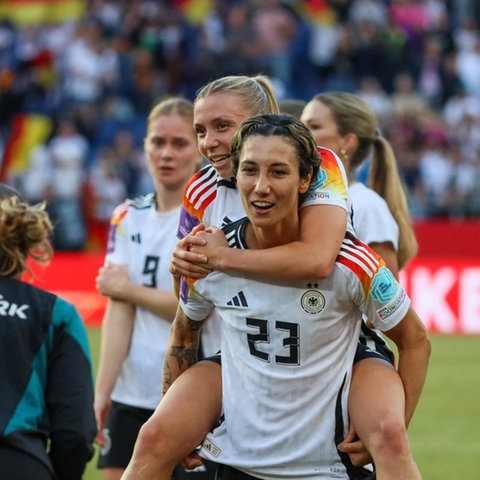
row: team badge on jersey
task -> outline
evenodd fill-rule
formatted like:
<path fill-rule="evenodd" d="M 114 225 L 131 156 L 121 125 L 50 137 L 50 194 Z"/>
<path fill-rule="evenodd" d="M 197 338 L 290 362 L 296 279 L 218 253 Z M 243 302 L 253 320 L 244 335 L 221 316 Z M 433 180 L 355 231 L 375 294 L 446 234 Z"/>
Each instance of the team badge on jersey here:
<path fill-rule="evenodd" d="M 304 311 L 310 314 L 317 314 L 324 309 L 326 303 L 325 298 L 322 293 L 317 290 L 310 289 L 306 291 L 301 298 L 301 305 Z"/>
<path fill-rule="evenodd" d="M 371 294 L 374 299 L 379 302 L 386 303 L 393 299 L 397 291 L 397 283 L 392 273 L 386 267 L 382 267 L 376 274 L 373 279 L 371 287 Z"/>

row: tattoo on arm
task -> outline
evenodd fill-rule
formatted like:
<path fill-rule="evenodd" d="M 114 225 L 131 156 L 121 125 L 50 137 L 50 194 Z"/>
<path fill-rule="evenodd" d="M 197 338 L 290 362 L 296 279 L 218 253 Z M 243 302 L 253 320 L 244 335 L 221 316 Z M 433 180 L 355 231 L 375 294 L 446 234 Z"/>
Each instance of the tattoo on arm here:
<path fill-rule="evenodd" d="M 165 366 L 163 370 L 162 394 L 164 396 L 166 392 L 170 387 L 172 383 L 172 376 L 170 368 L 168 362 L 167 358 L 165 361 Z"/>
<path fill-rule="evenodd" d="M 177 377 L 185 370 L 198 362 L 198 353 L 199 335 L 203 322 L 193 320 L 187 317 L 183 311 L 179 307 L 172 326 L 170 341 L 164 361 L 162 381 L 163 386 L 162 389 L 164 395 Z"/>
<path fill-rule="evenodd" d="M 193 364 L 197 363 L 198 357 L 196 349 L 189 349 L 184 346 L 172 346 L 170 356 L 173 357 L 177 360 L 178 368 L 183 371 L 187 368 L 191 367 Z"/>

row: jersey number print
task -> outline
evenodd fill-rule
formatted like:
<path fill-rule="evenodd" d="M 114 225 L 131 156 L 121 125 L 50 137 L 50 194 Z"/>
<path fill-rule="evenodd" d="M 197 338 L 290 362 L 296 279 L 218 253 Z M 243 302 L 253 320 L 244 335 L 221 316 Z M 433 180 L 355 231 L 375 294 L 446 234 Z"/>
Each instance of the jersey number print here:
<path fill-rule="evenodd" d="M 275 321 L 275 325 L 273 335 L 282 335 L 282 343 L 283 347 L 289 350 L 289 354 L 285 356 L 281 355 L 275 355 L 275 363 L 286 365 L 299 365 L 299 352 L 300 348 L 299 325 L 295 323 L 280 321 Z M 273 321 L 251 318 L 246 318 L 246 323 L 248 327 L 255 328 L 258 333 L 248 333 L 247 338 L 250 354 L 258 358 L 263 361 L 270 363 L 270 354 L 261 350 L 259 343 L 271 343 L 270 325 Z"/>
<path fill-rule="evenodd" d="M 145 260 L 144 267 L 142 273 L 143 275 L 147 275 L 151 278 L 148 283 L 143 283 L 143 285 L 149 287 L 156 288 L 157 284 L 156 277 L 160 261 L 160 257 L 158 256 L 146 255 Z"/>

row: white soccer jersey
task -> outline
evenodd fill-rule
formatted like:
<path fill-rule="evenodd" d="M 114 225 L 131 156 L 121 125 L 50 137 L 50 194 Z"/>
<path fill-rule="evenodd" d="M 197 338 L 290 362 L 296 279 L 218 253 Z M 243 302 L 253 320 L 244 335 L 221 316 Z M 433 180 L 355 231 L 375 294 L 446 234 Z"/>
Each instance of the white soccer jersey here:
<path fill-rule="evenodd" d="M 117 207 L 112 216 L 106 261 L 118 264 L 128 265 L 129 276 L 133 282 L 162 290 L 172 290 L 172 280 L 169 268 L 171 257 L 176 241 L 176 231 L 179 219 L 180 207 L 167 212 L 156 212 L 154 193 L 134 200 L 129 200 Z M 112 399 L 125 404 L 146 409 L 155 409 L 161 399 L 161 374 L 164 357 L 170 333 L 171 322 L 137 306 L 130 348 L 112 393 Z"/>
<path fill-rule="evenodd" d="M 215 226 L 220 228 L 245 216 L 245 212 L 234 179 L 226 180 L 219 177 L 212 165 L 207 165 L 194 175 L 190 181 L 185 191 L 177 234 L 180 239 L 188 235 L 198 223 L 203 223 L 207 226 Z M 321 167 L 316 181 L 312 185 L 302 206 L 321 204 L 335 205 L 349 211 L 350 205 L 347 196 L 347 179 L 343 165 L 336 154 L 331 150 L 319 147 L 319 151 L 321 158 Z M 213 312 L 210 319 L 204 326 L 202 332 L 203 351 L 208 355 L 215 353 L 219 347 L 220 327 L 218 318 Z M 185 300 L 187 289 L 186 282 L 182 278 L 181 295 Z M 350 223 L 349 230 L 353 230 Z"/>
<path fill-rule="evenodd" d="M 180 302 L 185 314 L 194 320 L 203 320 L 215 304 L 222 320 L 223 421 L 204 441 L 201 452 L 205 458 L 229 465 L 262 479 L 291 479 L 350 478 L 346 470 L 352 468 L 346 456 L 337 451 L 336 446 L 344 437 L 348 429 L 347 398 L 363 311 L 384 331 L 393 328 L 405 315 L 410 303 L 408 297 L 381 260 L 368 246 L 349 236 L 344 242 L 332 274 L 327 279 L 295 284 L 292 288 L 216 272 L 192 284 L 187 302 Z M 231 245 L 243 247 L 244 220 L 230 226 L 228 237 Z"/>
<path fill-rule="evenodd" d="M 353 208 L 353 223 L 357 237 L 367 244 L 376 243 L 391 242 L 395 250 L 398 252 L 399 228 L 385 200 L 373 190 L 360 182 L 352 184 L 349 188 L 349 195 Z"/>

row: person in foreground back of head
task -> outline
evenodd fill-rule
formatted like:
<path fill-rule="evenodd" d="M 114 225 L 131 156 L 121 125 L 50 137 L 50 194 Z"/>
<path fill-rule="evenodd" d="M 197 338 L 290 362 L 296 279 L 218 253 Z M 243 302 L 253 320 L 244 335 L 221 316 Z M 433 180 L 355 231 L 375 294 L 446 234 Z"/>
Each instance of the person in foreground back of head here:
<path fill-rule="evenodd" d="M 93 403 L 93 374 L 86 329 L 75 307 L 55 295 L 38 288 L 22 280 L 23 275 L 28 269 L 27 258 L 40 262 L 48 262 L 54 253 L 50 242 L 52 224 L 42 204 L 31 206 L 23 201 L 19 194 L 3 183 L 0 187 L 0 389 L 2 400 L 0 404 L 0 478 L 11 480 L 81 480 L 87 463 L 93 455 L 93 441 L 96 431 Z"/>

